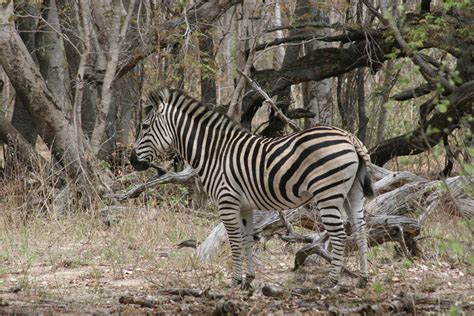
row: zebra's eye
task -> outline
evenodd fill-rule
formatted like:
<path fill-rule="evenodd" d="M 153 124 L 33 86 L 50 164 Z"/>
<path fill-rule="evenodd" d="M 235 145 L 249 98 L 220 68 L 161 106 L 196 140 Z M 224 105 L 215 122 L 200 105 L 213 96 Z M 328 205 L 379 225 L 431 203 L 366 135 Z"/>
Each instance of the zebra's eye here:
<path fill-rule="evenodd" d="M 146 130 L 151 126 L 149 124 L 142 124 L 142 130 Z"/>

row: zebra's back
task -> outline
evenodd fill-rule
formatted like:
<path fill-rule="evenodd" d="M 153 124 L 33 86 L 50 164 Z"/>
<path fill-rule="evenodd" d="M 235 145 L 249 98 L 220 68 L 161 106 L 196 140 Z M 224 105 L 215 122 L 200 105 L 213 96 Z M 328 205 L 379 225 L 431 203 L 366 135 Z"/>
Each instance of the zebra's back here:
<path fill-rule="evenodd" d="M 240 195 L 243 207 L 254 209 L 287 209 L 297 207 L 307 202 L 313 198 L 324 199 L 331 195 L 334 190 L 348 192 L 354 180 L 359 163 L 359 158 L 354 145 L 341 130 L 329 127 L 321 126 L 279 138 L 267 139 L 249 136 L 236 139 L 226 152 L 224 167 L 225 178 L 226 184 Z M 338 187 L 345 187 L 345 190 Z"/>

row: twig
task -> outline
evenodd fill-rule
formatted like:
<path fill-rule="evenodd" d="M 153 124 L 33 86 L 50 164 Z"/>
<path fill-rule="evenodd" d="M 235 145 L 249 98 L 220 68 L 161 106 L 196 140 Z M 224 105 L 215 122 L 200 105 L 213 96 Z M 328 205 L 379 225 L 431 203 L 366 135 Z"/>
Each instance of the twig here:
<path fill-rule="evenodd" d="M 181 288 L 171 288 L 167 289 L 164 289 L 159 291 L 160 294 L 165 295 L 176 295 L 182 297 L 187 296 L 200 297 L 204 297 L 214 299 L 219 299 L 224 297 L 224 294 L 223 294 L 216 292 L 211 291 L 210 288 L 205 289 L 203 290 L 199 289 Z"/>
<path fill-rule="evenodd" d="M 138 298 L 130 296 L 121 296 L 119 299 L 119 303 L 122 304 L 127 304 L 139 305 L 140 307 L 153 308 L 156 306 L 157 302 L 153 300 L 147 299 Z"/>
<path fill-rule="evenodd" d="M 187 168 L 179 172 L 168 172 L 163 174 L 159 172 L 153 176 L 148 179 L 145 183 L 138 185 L 124 193 L 110 194 L 104 196 L 115 199 L 119 201 L 123 201 L 128 199 L 137 197 L 144 191 L 148 188 L 159 184 L 172 183 L 183 182 L 187 181 L 196 176 L 195 170 L 188 166 Z"/>
<path fill-rule="evenodd" d="M 297 132 L 302 130 L 296 125 L 296 124 L 283 114 L 283 112 L 278 108 L 274 102 L 266 92 L 261 88 L 260 88 L 258 84 L 247 75 L 243 72 L 241 70 L 237 69 L 238 74 L 239 73 L 246 78 L 255 90 L 262 95 L 269 104 L 270 106 L 274 111 L 277 117 L 279 118 L 290 126 L 293 130 Z"/>
<path fill-rule="evenodd" d="M 303 264 L 307 257 L 306 250 L 306 249 L 310 251 L 310 254 L 316 254 L 323 258 L 325 260 L 330 263 L 331 261 L 331 254 L 325 249 L 321 246 L 317 244 L 312 244 L 304 247 L 300 250 L 298 252 L 295 257 L 295 265 L 294 270 L 296 270 Z M 349 275 L 350 277 L 357 278 L 362 277 L 358 274 L 349 270 L 344 264 L 342 267 L 342 271 Z"/>

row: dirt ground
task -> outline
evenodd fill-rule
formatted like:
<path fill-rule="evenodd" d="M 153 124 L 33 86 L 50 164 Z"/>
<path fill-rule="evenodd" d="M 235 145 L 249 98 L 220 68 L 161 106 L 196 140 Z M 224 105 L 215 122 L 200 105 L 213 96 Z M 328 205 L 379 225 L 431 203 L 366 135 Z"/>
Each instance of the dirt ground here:
<path fill-rule="evenodd" d="M 0 218 L 0 314 L 26 314 L 39 313 L 45 315 L 68 314 L 243 314 L 324 314 L 419 313 L 459 315 L 474 314 L 473 266 L 470 237 L 466 235 L 464 222 L 457 219 L 441 223 L 436 219 L 430 227 L 423 232 L 420 242 L 425 257 L 411 260 L 397 256 L 394 245 L 389 243 L 371 249 L 369 254 L 371 279 L 366 289 L 355 288 L 356 280 L 344 275 L 339 293 L 320 291 L 319 286 L 327 275 L 328 265 L 312 256 L 299 271 L 292 271 L 294 254 L 302 245 L 285 243 L 277 238 L 255 246 L 257 274 L 252 291 L 242 291 L 230 287 L 230 257 L 227 246 L 209 263 L 200 263 L 191 248 L 176 248 L 179 242 L 186 239 L 202 240 L 215 224 L 215 220 L 194 215 L 178 206 L 170 205 L 130 212 L 111 226 L 103 225 L 96 215 L 41 216 L 21 221 L 11 214 Z M 349 256 L 347 264 L 352 271 L 357 271 L 355 256 Z"/>

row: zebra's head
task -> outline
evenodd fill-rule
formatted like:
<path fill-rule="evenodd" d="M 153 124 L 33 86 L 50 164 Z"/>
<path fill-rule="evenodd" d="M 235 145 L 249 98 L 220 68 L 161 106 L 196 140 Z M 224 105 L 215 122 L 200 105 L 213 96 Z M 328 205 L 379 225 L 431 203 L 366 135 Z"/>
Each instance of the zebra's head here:
<path fill-rule="evenodd" d="M 145 107 L 146 116 L 142 123 L 135 145 L 130 157 L 130 161 L 132 165 L 136 170 L 140 171 L 148 169 L 151 165 L 152 161 L 156 159 L 158 155 L 166 153 L 170 148 L 172 141 L 172 139 L 169 127 L 165 120 L 165 111 L 169 101 L 170 92 L 166 89 L 162 90 L 158 90 L 150 92 L 149 101 Z"/>

